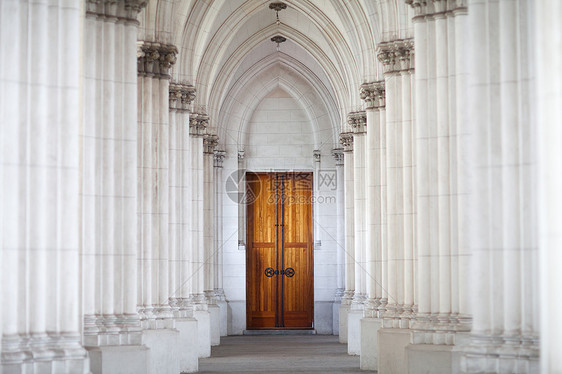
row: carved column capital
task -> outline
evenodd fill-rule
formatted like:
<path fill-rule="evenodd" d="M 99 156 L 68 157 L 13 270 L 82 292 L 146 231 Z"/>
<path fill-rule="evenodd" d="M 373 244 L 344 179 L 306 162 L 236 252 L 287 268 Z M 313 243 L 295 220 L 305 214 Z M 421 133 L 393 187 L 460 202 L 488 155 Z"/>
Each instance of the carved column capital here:
<path fill-rule="evenodd" d="M 343 147 L 343 151 L 346 152 L 352 152 L 353 150 L 353 133 L 351 132 L 342 132 L 340 135 L 339 140 Z"/>
<path fill-rule="evenodd" d="M 364 134 L 366 131 L 366 112 L 364 111 L 360 111 L 358 112 L 352 112 L 348 114 L 348 123 L 351 127 L 353 129 L 353 133 L 357 135 L 360 134 Z"/>
<path fill-rule="evenodd" d="M 413 19 L 414 21 L 421 20 L 426 17 L 444 17 L 451 13 L 466 13 L 467 9 L 467 0 L 405 0 L 405 3 L 411 6 L 414 10 L 415 17 Z"/>
<path fill-rule="evenodd" d="M 207 128 L 209 119 L 207 115 L 198 113 L 194 113 L 190 115 L 190 136 L 199 137 L 203 137 L 206 133 Z"/>
<path fill-rule="evenodd" d="M 379 60 L 383 65 L 385 74 L 386 73 L 408 72 L 414 70 L 414 44 L 413 39 L 404 39 L 388 42 L 384 42 L 379 44 L 377 52 L 377 56 Z"/>
<path fill-rule="evenodd" d="M 314 150 L 313 153 L 313 157 L 315 162 L 320 162 L 321 160 L 321 151 L 319 150 Z"/>
<path fill-rule="evenodd" d="M 332 156 L 333 156 L 335 160 L 336 166 L 341 166 L 345 163 L 344 162 L 343 148 L 336 148 L 332 150 Z"/>
<path fill-rule="evenodd" d="M 223 150 L 215 150 L 214 155 L 214 167 L 221 168 L 223 167 L 223 162 L 226 156 L 226 152 Z"/>
<path fill-rule="evenodd" d="M 360 95 L 361 99 L 365 101 L 367 109 L 381 109 L 385 107 L 385 85 L 384 81 L 376 81 L 378 82 L 366 83 L 362 84 L 360 88 Z"/>
<path fill-rule="evenodd" d="M 176 56 L 178 52 L 177 48 L 173 45 L 162 44 L 153 42 L 139 41 L 137 43 L 138 75 L 153 76 L 159 78 L 170 78 L 170 68 L 176 61 Z"/>
<path fill-rule="evenodd" d="M 174 109 L 180 111 L 189 111 L 191 103 L 194 101 L 195 97 L 196 90 L 194 86 L 188 84 L 178 83 L 170 83 L 169 91 L 170 105 L 170 109 Z"/>
<path fill-rule="evenodd" d="M 104 18 L 111 21 L 131 22 L 137 24 L 138 24 L 137 17 L 139 13 L 147 4 L 149 0 L 127 0 L 123 1 L 113 0 L 86 0 L 86 16 L 94 16 L 100 18 Z"/>
<path fill-rule="evenodd" d="M 218 136 L 213 134 L 207 134 L 203 136 L 203 140 L 204 152 L 205 154 L 214 155 L 215 153 L 215 149 L 218 144 Z"/>
<path fill-rule="evenodd" d="M 238 161 L 241 162 L 244 160 L 245 156 L 245 152 L 242 148 L 242 150 L 238 150 Z"/>

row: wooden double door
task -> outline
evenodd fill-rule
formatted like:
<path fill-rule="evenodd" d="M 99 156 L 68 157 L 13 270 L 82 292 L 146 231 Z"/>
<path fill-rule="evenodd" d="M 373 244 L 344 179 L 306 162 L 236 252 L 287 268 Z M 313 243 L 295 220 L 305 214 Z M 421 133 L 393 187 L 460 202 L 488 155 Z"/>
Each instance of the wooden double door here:
<path fill-rule="evenodd" d="M 248 173 L 246 180 L 250 189 L 254 191 L 254 201 L 247 206 L 247 310 L 247 329 L 312 329 L 314 312 L 313 287 L 313 230 L 312 207 L 312 173 Z"/>

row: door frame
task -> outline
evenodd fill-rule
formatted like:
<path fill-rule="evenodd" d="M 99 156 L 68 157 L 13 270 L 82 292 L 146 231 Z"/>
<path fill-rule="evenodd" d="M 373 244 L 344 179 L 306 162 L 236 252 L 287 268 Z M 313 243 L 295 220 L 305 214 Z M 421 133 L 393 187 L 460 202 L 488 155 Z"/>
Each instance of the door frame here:
<path fill-rule="evenodd" d="M 248 205 L 245 203 L 243 225 L 244 229 L 245 253 L 245 288 L 246 325 L 246 329 L 251 330 L 315 330 L 315 311 L 314 298 L 315 290 L 314 267 L 315 255 L 314 257 L 315 241 L 315 228 L 316 222 L 314 222 L 315 198 L 315 175 L 314 170 L 297 170 L 293 171 L 283 170 L 254 171 L 250 170 L 244 170 L 244 188 L 247 188 L 248 184 L 247 174 L 251 173 L 259 175 L 266 174 L 273 176 L 280 174 L 296 174 L 301 173 L 310 175 L 311 186 L 310 187 L 310 195 L 311 199 L 310 206 L 311 223 L 310 228 L 310 247 L 311 255 L 310 266 L 311 274 L 310 279 L 312 292 L 311 295 L 311 327 L 254 327 L 250 328 L 248 325 L 248 305 L 249 279 L 248 274 L 250 257 L 249 259 L 250 240 Z M 284 276 L 279 281 L 283 285 Z M 276 315 L 276 320 L 281 317 Z M 277 288 L 276 293 L 278 292 L 279 288 Z M 279 305 L 276 309 L 279 310 Z M 277 297 L 279 301 L 279 295 Z"/>

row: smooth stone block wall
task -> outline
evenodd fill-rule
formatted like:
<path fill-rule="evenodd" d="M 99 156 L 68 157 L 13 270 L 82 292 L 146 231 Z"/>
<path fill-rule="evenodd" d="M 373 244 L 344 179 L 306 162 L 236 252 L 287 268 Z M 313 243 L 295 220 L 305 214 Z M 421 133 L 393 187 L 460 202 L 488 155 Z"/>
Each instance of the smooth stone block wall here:
<path fill-rule="evenodd" d="M 228 334 L 228 306 L 226 301 L 217 301 L 217 305 L 219 306 L 220 313 L 220 336 L 227 336 Z"/>
<path fill-rule="evenodd" d="M 175 329 L 156 329 L 154 330 L 144 330 L 144 343 L 149 348 L 148 373 L 152 374 L 156 373 L 161 374 L 176 374 L 180 372 L 179 363 L 179 331 Z"/>
<path fill-rule="evenodd" d="M 353 355 L 361 355 L 361 320 L 363 317 L 363 310 L 353 310 L 353 309 L 348 312 L 348 354 Z"/>
<path fill-rule="evenodd" d="M 194 318 L 186 318 L 184 319 L 179 319 L 175 321 L 176 328 L 179 332 L 179 365 L 182 373 L 198 372 L 199 345 L 198 326 L 198 321 Z"/>
<path fill-rule="evenodd" d="M 342 343 L 347 343 L 348 341 L 348 321 L 349 305 L 340 305 L 339 312 L 339 342 Z"/>
<path fill-rule="evenodd" d="M 198 329 L 198 354 L 200 358 L 210 357 L 211 353 L 211 334 L 210 313 L 207 311 L 194 311 L 194 317 L 197 321 Z"/>
<path fill-rule="evenodd" d="M 333 301 L 315 301 L 314 306 L 314 326 L 317 334 L 322 334 L 329 335 L 333 334 Z"/>
<path fill-rule="evenodd" d="M 123 346 L 111 346 L 91 347 L 87 348 L 90 359 L 90 368 L 93 374 L 148 374 L 149 349 L 145 346 L 135 345 L 125 345 Z"/>
<path fill-rule="evenodd" d="M 216 346 L 220 344 L 220 309 L 218 305 L 208 305 L 208 309 L 210 317 L 210 334 L 211 346 Z"/>
<path fill-rule="evenodd" d="M 378 332 L 382 325 L 382 321 L 377 318 L 364 318 L 360 320 L 361 326 L 361 345 L 360 368 L 363 370 L 377 370 L 378 368 L 377 354 L 378 346 Z"/>
<path fill-rule="evenodd" d="M 409 374 L 423 374 L 427 373 L 436 374 L 455 374 L 460 373 L 460 360 L 461 352 L 453 352 L 453 346 L 447 345 L 429 345 L 423 344 L 421 345 L 410 345 L 406 348 Z"/>
<path fill-rule="evenodd" d="M 410 329 L 379 329 L 378 334 L 378 374 L 404 374 L 408 373 L 408 358 L 406 352 L 406 348 L 410 342 Z"/>
<path fill-rule="evenodd" d="M 334 302 L 332 306 L 332 317 L 333 315 L 332 327 L 333 335 L 339 335 L 340 333 L 340 313 L 339 311 L 341 307 L 341 302 Z"/>

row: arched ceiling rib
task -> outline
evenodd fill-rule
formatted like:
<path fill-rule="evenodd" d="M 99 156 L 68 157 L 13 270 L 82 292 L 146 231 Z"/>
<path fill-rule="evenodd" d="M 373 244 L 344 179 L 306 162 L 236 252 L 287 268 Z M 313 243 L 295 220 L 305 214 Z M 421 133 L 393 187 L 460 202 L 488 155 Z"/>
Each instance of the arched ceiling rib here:
<path fill-rule="evenodd" d="M 405 38 L 411 36 L 411 11 L 403 0 L 283 0 L 289 7 L 279 13 L 281 25 L 275 25 L 275 12 L 268 8 L 272 0 L 149 0 L 149 4 L 139 16 L 140 23 L 139 39 L 175 44 L 179 51 L 178 61 L 173 68 L 173 80 L 186 81 L 195 85 L 197 89 L 197 103 L 206 106 L 212 121 L 222 127 L 219 114 L 223 112 L 233 88 L 245 74 L 257 74 L 259 60 L 276 61 L 289 68 L 305 66 L 303 77 L 310 82 L 321 82 L 322 87 L 317 93 L 328 97 L 330 112 L 337 113 L 332 120 L 340 122 L 348 111 L 357 109 L 362 103 L 358 96 L 360 83 L 382 79 L 382 73 L 376 57 L 377 43 L 390 38 Z M 281 53 L 276 53 L 269 39 L 276 34 L 284 35 L 289 41 L 281 45 Z M 299 63 L 286 63 L 295 60 Z"/>

